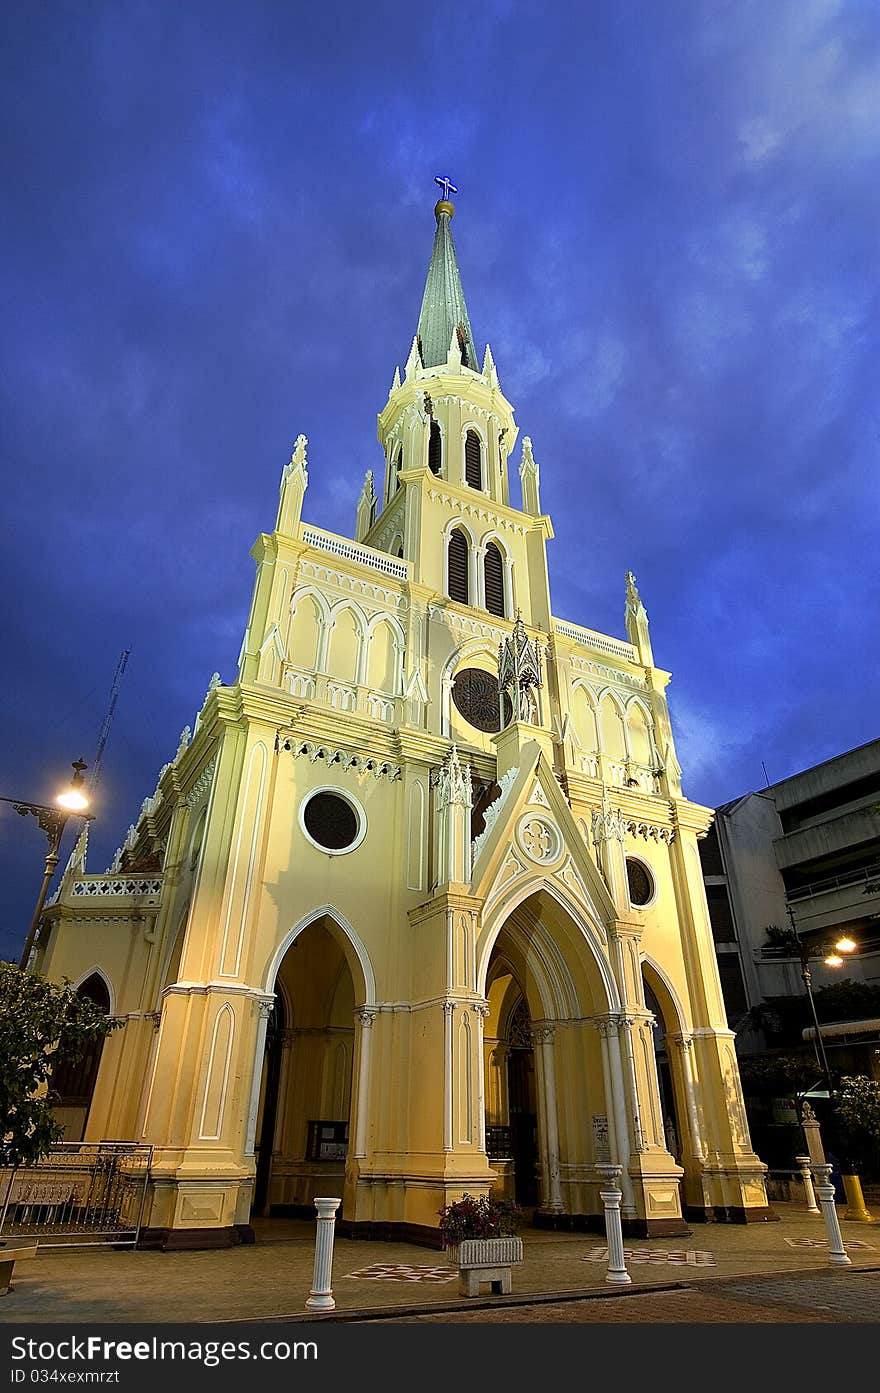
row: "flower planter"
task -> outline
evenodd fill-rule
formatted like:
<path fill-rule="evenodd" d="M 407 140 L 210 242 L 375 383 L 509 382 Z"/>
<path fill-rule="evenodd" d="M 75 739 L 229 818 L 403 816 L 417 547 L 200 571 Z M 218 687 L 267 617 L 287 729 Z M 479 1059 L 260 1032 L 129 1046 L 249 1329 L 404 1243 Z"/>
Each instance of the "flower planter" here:
<path fill-rule="evenodd" d="M 511 1266 L 523 1261 L 523 1250 L 522 1239 L 515 1236 L 463 1240 L 448 1250 L 452 1261 L 459 1266 L 459 1291 L 461 1295 L 478 1296 L 481 1283 L 490 1283 L 493 1292 L 508 1294 L 511 1290 Z"/>

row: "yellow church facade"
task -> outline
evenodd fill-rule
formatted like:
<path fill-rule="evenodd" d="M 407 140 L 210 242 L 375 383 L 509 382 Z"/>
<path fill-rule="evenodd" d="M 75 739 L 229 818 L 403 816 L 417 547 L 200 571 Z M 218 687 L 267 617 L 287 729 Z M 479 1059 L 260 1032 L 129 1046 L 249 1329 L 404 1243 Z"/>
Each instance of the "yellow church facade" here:
<path fill-rule="evenodd" d="M 683 796 L 665 693 L 670 674 L 655 666 L 645 610 L 631 574 L 626 580 L 625 640 L 553 616 L 546 560 L 552 525 L 540 506 L 540 471 L 528 436 L 518 449 L 519 507 L 509 496 L 518 430 L 489 349 L 475 350 L 451 235 L 452 204 L 442 198 L 417 335 L 377 420 L 384 469 L 366 477 L 351 539 L 302 520 L 309 466 L 304 435 L 283 472 L 275 528 L 256 539 L 253 599 L 234 683 L 213 682 L 108 873 L 89 873 L 83 837 L 46 915 L 32 967 L 97 991 L 124 1025 L 106 1040 L 91 1095 L 60 1109 L 71 1138 L 144 1140 L 154 1148 L 143 1238 L 159 1247 L 218 1246 L 249 1238 L 251 1214 L 313 1214 L 315 1195 L 341 1195 L 341 1223 L 349 1233 L 436 1241 L 439 1209 L 466 1192 L 514 1197 L 546 1225 L 598 1225 L 601 1162 L 620 1163 L 624 1227 L 633 1234 L 684 1233 L 685 1218 L 766 1219 L 765 1168 L 751 1150 L 733 1043 L 723 1004 L 697 849 L 712 814 Z"/>

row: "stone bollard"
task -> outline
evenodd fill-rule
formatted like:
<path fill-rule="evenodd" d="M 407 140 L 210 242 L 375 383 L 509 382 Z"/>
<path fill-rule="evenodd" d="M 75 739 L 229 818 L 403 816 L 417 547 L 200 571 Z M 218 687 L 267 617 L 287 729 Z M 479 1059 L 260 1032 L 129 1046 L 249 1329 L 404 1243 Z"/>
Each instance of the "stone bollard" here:
<path fill-rule="evenodd" d="M 820 1214 L 821 1212 L 817 1205 L 810 1168 L 810 1156 L 795 1156 L 795 1162 L 799 1168 L 803 1184 L 807 1210 L 811 1214 Z"/>
<path fill-rule="evenodd" d="M 341 1198 L 316 1198 L 314 1202 L 317 1210 L 317 1225 L 314 1267 L 312 1288 L 305 1304 L 307 1310 L 328 1310 L 335 1309 L 335 1301 L 332 1294 L 332 1263 L 336 1212 L 341 1202 Z"/>
<path fill-rule="evenodd" d="M 852 1265 L 844 1247 L 834 1200 L 834 1186 L 830 1183 L 831 1167 L 828 1163 L 822 1165 L 812 1164 L 811 1169 L 815 1184 L 815 1189 L 821 1208 L 828 1238 L 829 1261 L 832 1265 L 847 1266 Z"/>
<path fill-rule="evenodd" d="M 626 1268 L 623 1241 L 621 1218 L 621 1191 L 618 1178 L 622 1175 L 622 1166 L 618 1165 L 600 1164 L 595 1167 L 602 1177 L 606 1188 L 600 1190 L 600 1197 L 603 1201 L 608 1255 L 608 1269 L 606 1275 L 606 1282 L 622 1285 L 630 1284 L 632 1280 Z"/>

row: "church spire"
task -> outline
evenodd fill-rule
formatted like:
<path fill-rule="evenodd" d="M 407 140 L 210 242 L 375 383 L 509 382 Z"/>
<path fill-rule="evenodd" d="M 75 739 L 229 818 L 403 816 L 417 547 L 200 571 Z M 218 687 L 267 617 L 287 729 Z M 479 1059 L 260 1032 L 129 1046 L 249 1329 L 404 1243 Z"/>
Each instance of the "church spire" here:
<path fill-rule="evenodd" d="M 437 226 L 419 319 L 417 335 L 423 366 L 427 368 L 446 364 L 449 358 L 451 341 L 456 338 L 465 366 L 480 371 L 466 306 L 450 225 L 455 210 L 448 193 L 458 191 L 447 179 L 436 178 L 444 194 L 434 207 Z"/>

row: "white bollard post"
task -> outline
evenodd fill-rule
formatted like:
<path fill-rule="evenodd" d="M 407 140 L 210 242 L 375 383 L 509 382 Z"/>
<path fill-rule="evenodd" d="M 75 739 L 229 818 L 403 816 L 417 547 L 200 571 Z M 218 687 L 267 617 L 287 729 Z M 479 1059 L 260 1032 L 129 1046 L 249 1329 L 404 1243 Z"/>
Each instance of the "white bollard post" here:
<path fill-rule="evenodd" d="M 794 1160 L 799 1169 L 803 1184 L 806 1203 L 807 1212 L 817 1215 L 821 1213 L 816 1200 L 810 1168 L 810 1156 L 795 1156 Z"/>
<path fill-rule="evenodd" d="M 317 1225 L 313 1280 L 311 1291 L 305 1305 L 307 1310 L 327 1310 L 334 1309 L 336 1304 L 332 1294 L 332 1263 L 336 1212 L 341 1202 L 341 1198 L 315 1198 L 314 1202 L 317 1210 Z"/>
<path fill-rule="evenodd" d="M 830 1164 L 812 1164 L 811 1169 L 815 1184 L 815 1189 L 821 1208 L 828 1238 L 829 1262 L 833 1265 L 847 1266 L 852 1265 L 851 1260 L 846 1253 L 843 1242 L 834 1200 L 834 1187 L 830 1182 L 831 1168 Z"/>
<path fill-rule="evenodd" d="M 623 1167 L 619 1165 L 599 1164 L 596 1168 L 605 1182 L 605 1188 L 600 1190 L 600 1197 L 603 1201 L 608 1255 L 608 1269 L 606 1275 L 606 1282 L 622 1285 L 631 1284 L 631 1278 L 626 1268 L 625 1263 L 621 1217 L 621 1201 L 622 1197 L 619 1181 Z"/>

